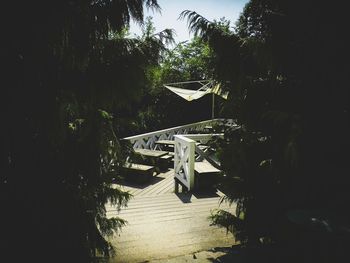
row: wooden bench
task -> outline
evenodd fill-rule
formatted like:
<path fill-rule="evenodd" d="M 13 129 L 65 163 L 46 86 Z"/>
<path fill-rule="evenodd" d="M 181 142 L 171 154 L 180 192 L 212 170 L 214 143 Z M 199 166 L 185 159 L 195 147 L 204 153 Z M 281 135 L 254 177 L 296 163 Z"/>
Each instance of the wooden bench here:
<path fill-rule="evenodd" d="M 216 186 L 216 185 L 219 181 L 219 177 L 222 172 L 222 171 L 216 168 L 208 162 L 207 161 L 204 161 L 200 162 L 195 162 L 194 166 L 195 176 L 195 189 L 200 190 L 214 190 Z"/>
<path fill-rule="evenodd" d="M 162 171 L 166 171 L 168 168 L 173 167 L 173 161 L 174 155 L 169 153 L 170 154 L 165 155 L 161 157 L 160 156 L 160 160 L 159 162 L 160 168 Z"/>
<path fill-rule="evenodd" d="M 219 173 L 222 171 L 216 168 L 208 162 L 204 161 L 202 162 L 195 162 L 194 168 L 195 172 L 199 174 L 208 173 Z"/>
<path fill-rule="evenodd" d="M 130 181 L 141 184 L 147 182 L 152 178 L 155 171 L 155 167 L 153 166 L 141 164 L 131 163 L 126 163 L 123 167 L 126 174 L 125 180 Z"/>
<path fill-rule="evenodd" d="M 174 152 L 174 148 L 175 142 L 174 140 L 159 140 L 155 142 L 157 148 L 162 149 L 163 149 L 170 152 Z"/>
<path fill-rule="evenodd" d="M 216 168 L 208 162 L 205 160 L 206 161 L 196 162 L 194 164 L 194 191 L 198 191 L 198 192 L 202 191 L 209 192 L 216 190 L 216 186 L 219 181 L 219 177 L 222 172 L 222 171 Z M 187 186 L 184 185 L 179 179 L 175 177 L 174 179 L 175 181 L 175 193 L 179 193 L 179 186 L 180 184 L 183 192 L 187 192 L 188 191 Z"/>
<path fill-rule="evenodd" d="M 139 163 L 147 165 L 155 166 L 156 168 L 156 172 L 160 172 L 164 160 L 161 159 L 162 157 L 167 155 L 169 153 L 165 151 L 154 150 L 146 149 L 135 149 L 136 157 L 134 161 L 135 163 Z"/>

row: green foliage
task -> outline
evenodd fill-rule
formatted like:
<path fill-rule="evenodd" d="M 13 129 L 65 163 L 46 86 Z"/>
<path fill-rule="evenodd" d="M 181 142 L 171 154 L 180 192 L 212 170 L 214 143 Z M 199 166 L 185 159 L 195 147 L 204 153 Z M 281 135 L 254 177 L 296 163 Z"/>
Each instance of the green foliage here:
<path fill-rule="evenodd" d="M 333 222 L 346 222 L 349 218 L 341 211 L 349 202 L 349 196 L 343 186 L 346 180 L 341 169 L 348 170 L 345 166 L 345 145 L 349 145 L 348 104 L 344 98 L 349 96 L 344 76 L 346 62 L 343 56 L 346 49 L 342 31 L 345 24 L 339 7 L 330 8 L 338 15 L 330 15 L 329 5 L 306 2 L 301 5 L 291 1 L 252 0 L 246 6 L 238 21 L 234 31 L 224 30 L 195 12 L 185 11 L 181 14 L 188 19 L 190 29 L 208 43 L 213 52 L 213 62 L 214 78 L 225 85 L 230 91 L 230 97 L 225 106 L 226 115 L 236 119 L 241 128 L 239 131 L 227 132 L 221 142 L 220 157 L 226 176 L 221 184 L 227 195 L 226 200 L 237 205 L 236 214 L 232 215 L 220 211 L 212 216 L 213 223 L 223 226 L 232 231 L 243 244 L 254 246 L 267 242 L 296 251 L 301 247 L 295 244 L 306 235 L 306 241 L 303 245 L 311 251 L 296 253 L 293 259 L 283 258 L 284 263 L 296 261 L 305 256 L 315 259 L 327 260 L 329 255 L 322 257 L 327 252 L 312 250 L 315 244 L 332 247 L 334 253 L 334 245 L 319 240 L 320 231 L 313 228 L 314 224 L 294 225 L 286 215 L 296 208 L 309 210 L 320 209 L 323 218 L 332 218 Z M 325 119 L 331 120 L 332 125 L 325 127 Z M 334 241 L 336 235 L 329 234 L 327 238 Z"/>
<path fill-rule="evenodd" d="M 209 79 L 211 75 L 210 67 L 211 51 L 208 45 L 207 45 L 202 41 L 198 38 L 194 38 L 188 43 L 185 42 L 177 44 L 172 50 L 167 53 L 161 64 L 161 66 L 158 70 L 161 72 L 157 72 L 159 76 L 157 80 L 156 84 L 160 85 L 164 83 L 177 82 L 188 80 L 194 80 Z"/>
<path fill-rule="evenodd" d="M 226 228 L 227 231 L 233 233 L 235 236 L 237 240 L 241 240 L 242 241 L 246 237 L 246 233 L 244 233 L 246 227 L 244 225 L 244 221 L 238 217 L 224 210 L 214 210 L 209 218 L 212 222 L 212 225 L 215 225 Z"/>
<path fill-rule="evenodd" d="M 167 46 L 174 43 L 174 37 L 175 33 L 173 29 L 166 29 L 159 32 L 155 32 L 155 27 L 153 26 L 152 17 L 147 17 L 144 25 L 142 28 L 142 36 L 138 38 L 141 44 L 140 47 L 143 52 L 149 60 L 150 65 L 157 66 L 162 59 L 163 55 L 167 50 Z"/>
<path fill-rule="evenodd" d="M 127 204 L 127 202 L 130 198 L 130 194 L 122 191 L 117 188 L 112 188 L 111 183 L 116 181 L 120 172 L 120 167 L 125 161 L 125 156 L 122 152 L 122 148 L 114 132 L 112 124 L 113 117 L 107 112 L 99 109 L 96 113 L 88 113 L 96 116 L 85 117 L 86 121 L 77 129 L 71 132 L 68 137 L 63 149 L 60 151 L 65 155 L 60 157 L 66 176 L 65 183 L 70 192 L 75 196 L 75 205 L 81 214 L 85 215 L 85 220 L 88 249 L 95 255 L 95 249 L 101 253 L 108 255 L 113 246 L 104 239 L 118 231 L 126 222 L 119 218 L 107 218 L 106 213 L 105 204 L 109 203 L 116 206 L 119 209 Z M 78 179 L 76 174 L 78 171 Z"/>
<path fill-rule="evenodd" d="M 199 38 L 195 38 L 188 42 L 183 42 L 178 44 L 170 50 L 164 50 L 158 65 L 151 67 L 147 73 L 148 83 L 147 92 L 142 99 L 143 103 L 140 107 L 138 118 L 140 125 L 142 128 L 141 132 L 150 131 L 202 120 L 210 118 L 210 108 L 211 102 L 209 97 L 189 103 L 166 89 L 163 85 L 167 83 L 184 81 L 189 80 L 202 80 L 211 78 L 212 74 L 211 66 L 212 52 L 208 45 Z M 187 85 L 186 88 L 198 89 L 200 86 L 195 86 Z"/>
<path fill-rule="evenodd" d="M 131 195 L 111 185 L 120 181 L 120 167 L 124 164 L 129 148 L 118 141 L 118 137 L 122 136 L 123 127 L 129 116 L 122 111 L 137 101 L 144 88 L 148 67 L 157 62 L 162 41 L 170 40 L 170 30 L 160 35 L 156 45 L 145 39 L 127 39 L 127 28 L 131 19 L 143 24 L 143 6 L 159 9 L 157 1 L 66 1 L 47 1 L 9 1 L 4 4 L 5 15 L 1 17 L 1 28 L 6 39 L 2 47 L 2 61 L 6 70 L 4 82 L 8 83 L 1 98 L 4 116 L 3 121 L 8 124 L 3 132 L 2 162 L 4 170 L 1 174 L 0 188 L 4 219 L 2 235 L 5 253 L 4 258 L 15 255 L 19 249 L 25 260 L 54 257 L 53 261 L 66 262 L 90 262 L 98 252 L 107 256 L 112 248 L 107 238 L 127 223 L 122 218 L 107 218 L 105 204 L 110 202 L 119 209 L 126 205 Z M 23 217 L 25 217 L 25 226 L 23 229 Z M 152 46 L 152 51 L 147 49 Z"/>

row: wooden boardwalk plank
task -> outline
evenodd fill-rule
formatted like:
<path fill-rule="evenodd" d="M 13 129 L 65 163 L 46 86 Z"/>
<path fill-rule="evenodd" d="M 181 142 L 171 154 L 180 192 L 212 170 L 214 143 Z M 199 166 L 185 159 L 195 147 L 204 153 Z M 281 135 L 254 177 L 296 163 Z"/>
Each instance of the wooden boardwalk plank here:
<path fill-rule="evenodd" d="M 171 177 L 167 177 L 169 178 L 166 178 L 153 187 L 148 190 L 148 191 L 142 194 L 146 195 L 150 195 L 161 192 L 161 190 L 162 190 L 168 186 L 169 184 L 169 182 L 173 182 L 175 180 Z"/>
<path fill-rule="evenodd" d="M 213 209 L 219 208 L 219 202 L 224 193 L 219 192 L 205 196 L 190 193 L 174 194 L 174 188 L 173 170 L 158 175 L 150 185 L 136 188 L 131 186 L 116 186 L 129 191 L 135 195 L 129 202 L 127 208 L 123 208 L 119 213 L 112 205 L 106 205 L 107 213 L 108 217 L 118 216 L 128 221 L 128 225 L 123 228 L 121 232 L 110 241 L 115 245 L 118 254 L 109 261 L 117 263 L 121 262 L 125 263 L 130 262 L 145 262 L 148 260 L 165 259 L 187 254 L 216 247 L 227 247 L 234 244 L 234 240 L 231 234 L 226 234 L 226 230 L 210 225 L 208 217 Z M 231 207 L 227 204 L 223 203 L 220 208 L 233 212 L 235 207 Z"/>

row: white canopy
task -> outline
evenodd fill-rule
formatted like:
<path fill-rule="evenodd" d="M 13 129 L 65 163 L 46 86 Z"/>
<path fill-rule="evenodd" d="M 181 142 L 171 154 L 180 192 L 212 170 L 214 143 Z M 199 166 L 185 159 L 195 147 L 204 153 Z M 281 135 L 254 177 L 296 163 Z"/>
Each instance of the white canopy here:
<path fill-rule="evenodd" d="M 207 92 L 205 91 L 195 90 L 191 90 L 179 88 L 172 87 L 167 85 L 165 85 L 166 88 L 183 98 L 188 101 L 190 101 L 198 99 L 207 94 Z"/>
<path fill-rule="evenodd" d="M 228 92 L 222 92 L 220 84 L 215 84 L 211 81 L 204 85 L 203 84 L 202 81 L 195 81 L 193 82 L 197 82 L 203 85 L 203 86 L 199 89 L 198 90 L 194 90 L 179 88 L 168 85 L 164 85 L 166 88 L 183 98 L 188 101 L 190 101 L 198 99 L 202 97 L 207 94 L 212 93 L 220 96 L 226 100 L 228 96 Z M 180 83 L 170 83 L 173 84 L 182 84 Z"/>

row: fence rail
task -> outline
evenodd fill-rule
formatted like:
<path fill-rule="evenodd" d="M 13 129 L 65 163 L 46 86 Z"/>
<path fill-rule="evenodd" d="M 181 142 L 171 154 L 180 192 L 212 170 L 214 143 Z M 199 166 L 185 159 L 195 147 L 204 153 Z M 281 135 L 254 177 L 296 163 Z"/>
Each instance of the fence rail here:
<path fill-rule="evenodd" d="M 157 140 L 175 140 L 174 155 L 174 171 L 175 181 L 177 180 L 189 190 L 194 189 L 194 169 L 195 163 L 196 141 L 205 144 L 214 136 L 223 136 L 223 134 L 188 134 L 194 131 L 203 132 L 205 127 L 220 124 L 224 124 L 228 126 L 235 126 L 234 120 L 228 119 L 213 119 L 175 127 L 156 131 L 124 138 L 124 140 L 129 140 L 131 143 L 134 149 L 154 149 L 156 145 Z M 176 192 L 178 186 L 176 182 L 175 187 Z"/>
<path fill-rule="evenodd" d="M 203 131 L 206 126 L 211 126 L 216 124 L 225 123 L 230 125 L 234 122 L 229 119 L 215 119 L 211 120 L 208 120 L 175 127 L 137 135 L 124 138 L 124 140 L 129 140 L 132 144 L 134 149 L 155 149 L 155 142 L 158 140 L 173 140 L 175 135 L 187 134 L 194 131 Z"/>

